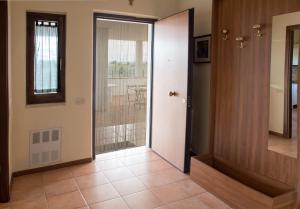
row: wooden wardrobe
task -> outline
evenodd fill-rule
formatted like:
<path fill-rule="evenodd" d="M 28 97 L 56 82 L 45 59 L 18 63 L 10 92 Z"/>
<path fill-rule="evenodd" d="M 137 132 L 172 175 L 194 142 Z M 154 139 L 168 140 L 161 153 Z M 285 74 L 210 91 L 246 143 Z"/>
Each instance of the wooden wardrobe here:
<path fill-rule="evenodd" d="M 232 172 L 231 168 L 239 170 L 243 173 L 262 180 L 271 182 L 275 185 L 286 185 L 296 192 L 298 184 L 298 163 L 297 159 L 273 152 L 268 150 L 269 130 L 270 76 L 271 56 L 272 22 L 273 16 L 300 11 L 300 0 L 213 0 L 212 65 L 212 78 L 210 128 L 210 157 L 201 156 L 192 160 L 191 176 L 196 179 L 207 166 L 202 164 L 197 169 L 192 167 L 197 165 L 197 160 L 202 161 L 207 165 Z M 261 24 L 263 36 L 259 38 L 253 25 Z M 237 177 L 237 183 L 242 179 L 245 183 L 248 178 Z M 240 39 L 244 42 L 242 48 Z M 289 206 L 277 208 L 291 208 Z M 208 168 L 208 172 L 213 171 Z M 298 205 L 300 201 L 298 197 Z"/>
<path fill-rule="evenodd" d="M 300 10 L 300 0 L 214 0 L 213 7 L 213 41 L 212 96 L 211 127 L 211 151 L 215 157 L 227 162 L 232 165 L 246 169 L 249 171 L 263 175 L 287 184 L 295 187 L 297 183 L 297 160 L 274 152 L 268 151 L 267 147 L 269 135 L 268 131 L 269 115 L 269 98 L 272 22 L 272 17 L 281 14 L 295 12 Z M 255 30 L 251 27 L 256 24 L 263 24 L 263 38 L 258 38 Z M 236 40 L 237 37 L 244 37 L 245 41 L 245 48 L 238 48 L 239 43 Z M 228 40 L 223 40 L 222 29 L 228 29 Z"/>

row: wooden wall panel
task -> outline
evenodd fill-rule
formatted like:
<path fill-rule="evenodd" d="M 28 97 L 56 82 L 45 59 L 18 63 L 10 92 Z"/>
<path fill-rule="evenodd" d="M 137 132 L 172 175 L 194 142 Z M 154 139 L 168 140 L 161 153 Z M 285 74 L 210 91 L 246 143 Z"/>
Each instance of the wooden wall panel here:
<path fill-rule="evenodd" d="M 269 101 L 270 68 L 271 46 L 272 17 L 276 15 L 298 11 L 300 11 L 300 0 L 295 0 L 214 0 L 213 35 L 213 43 L 214 49 L 212 85 L 213 93 L 212 103 L 213 104 L 211 126 L 214 130 L 212 134 L 213 146 L 213 151 L 215 156 L 231 163 L 235 165 L 272 178 L 291 185 L 295 186 L 296 182 L 296 171 L 297 163 L 295 159 L 278 154 L 267 150 L 268 138 Z M 263 30 L 264 36 L 260 38 L 256 36 L 256 32 L 251 28 L 255 24 L 264 24 Z M 239 49 L 235 40 L 237 36 L 242 36 L 246 38 L 246 47 L 243 49 Z M 223 41 L 221 31 L 223 29 L 229 29 L 229 40 Z"/>

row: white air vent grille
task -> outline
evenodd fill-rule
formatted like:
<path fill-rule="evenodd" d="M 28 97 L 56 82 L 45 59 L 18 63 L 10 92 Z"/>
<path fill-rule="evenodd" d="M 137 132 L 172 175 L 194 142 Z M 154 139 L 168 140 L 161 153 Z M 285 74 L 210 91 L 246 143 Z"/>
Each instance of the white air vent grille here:
<path fill-rule="evenodd" d="M 33 131 L 31 132 L 30 137 L 30 162 L 33 167 L 49 164 L 54 163 L 60 161 L 61 139 L 61 129 L 56 128 L 56 129 L 39 130 Z"/>

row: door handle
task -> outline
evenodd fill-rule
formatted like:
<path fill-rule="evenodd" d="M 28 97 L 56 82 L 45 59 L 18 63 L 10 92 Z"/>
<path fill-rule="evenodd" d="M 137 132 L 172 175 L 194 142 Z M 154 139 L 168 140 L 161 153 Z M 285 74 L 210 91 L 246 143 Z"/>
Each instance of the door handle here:
<path fill-rule="evenodd" d="M 174 91 L 170 91 L 169 94 L 170 97 L 175 96 L 179 95 L 178 94 L 178 93 Z"/>

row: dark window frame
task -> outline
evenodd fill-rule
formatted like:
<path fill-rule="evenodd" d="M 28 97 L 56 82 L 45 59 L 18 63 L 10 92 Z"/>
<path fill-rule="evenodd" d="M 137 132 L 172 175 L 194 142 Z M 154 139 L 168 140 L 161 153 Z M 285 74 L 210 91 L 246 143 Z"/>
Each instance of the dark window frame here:
<path fill-rule="evenodd" d="M 26 99 L 27 105 L 35 104 L 54 103 L 65 103 L 65 63 L 66 41 L 66 17 L 65 15 L 45 13 L 39 13 L 27 12 L 27 53 L 26 60 L 27 58 L 26 75 L 26 92 L 27 94 Z M 35 34 L 35 22 L 39 20 L 50 21 L 54 21 L 58 22 L 58 67 L 59 65 L 58 74 L 58 93 L 40 94 L 35 94 L 34 89 L 34 62 L 35 46 L 34 42 Z"/>

